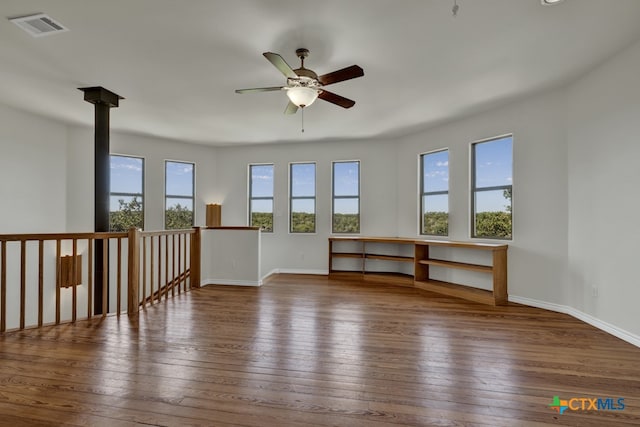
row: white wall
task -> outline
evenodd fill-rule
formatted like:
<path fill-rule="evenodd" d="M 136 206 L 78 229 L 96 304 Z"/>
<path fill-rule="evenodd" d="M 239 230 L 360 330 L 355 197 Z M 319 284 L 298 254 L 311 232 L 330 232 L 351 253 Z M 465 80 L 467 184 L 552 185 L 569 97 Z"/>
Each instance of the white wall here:
<path fill-rule="evenodd" d="M 205 225 L 205 204 L 217 201 L 215 177 L 216 163 L 216 149 L 211 147 L 147 137 L 112 132 L 110 136 L 111 153 L 143 157 L 145 168 L 145 230 L 159 230 L 164 228 L 164 211 L 165 159 L 196 163 L 196 204 L 195 221 L 196 225 Z M 94 222 L 93 203 L 94 181 L 94 134 L 92 128 L 70 127 L 68 149 L 69 166 L 67 175 L 68 199 L 67 227 L 68 231 L 92 231 Z"/>
<path fill-rule="evenodd" d="M 584 313 L 640 336 L 640 276 L 637 269 L 640 251 L 640 200 L 638 196 L 640 189 L 640 43 L 636 43 L 587 75 L 571 86 L 569 94 L 568 145 L 569 156 L 568 171 L 569 195 L 569 304 Z"/>
<path fill-rule="evenodd" d="M 19 233 L 38 233 L 64 230 L 66 214 L 66 192 L 65 171 L 67 167 L 66 154 L 67 129 L 65 125 L 0 105 L 0 234 Z"/>
<path fill-rule="evenodd" d="M 258 286 L 262 285 L 261 262 L 261 230 L 255 230 L 204 229 L 201 233 L 201 285 L 213 284 L 224 285 Z"/>
<path fill-rule="evenodd" d="M 247 225 L 248 216 L 247 195 L 248 163 L 274 163 L 274 233 L 262 233 L 262 271 L 265 275 L 274 270 L 326 273 L 328 268 L 328 237 L 331 232 L 331 162 L 337 160 L 361 160 L 361 234 L 366 235 L 397 235 L 395 210 L 396 196 L 396 157 L 394 144 L 387 142 L 321 142 L 307 143 L 303 142 L 296 144 L 279 144 L 260 146 L 232 147 L 219 149 L 219 159 L 216 178 L 222 206 L 222 225 Z M 316 161 L 317 211 L 316 234 L 289 234 L 288 229 L 288 172 L 289 162 Z"/>
<path fill-rule="evenodd" d="M 513 240 L 508 242 L 508 290 L 510 295 L 563 304 L 567 279 L 567 160 L 565 118 L 566 104 L 564 91 L 556 90 L 526 100 L 403 138 L 398 146 L 398 231 L 401 236 L 418 236 L 418 155 L 422 153 L 443 148 L 449 148 L 450 180 L 449 197 L 450 209 L 449 238 L 453 240 L 470 240 L 470 218 L 469 165 L 470 143 L 481 139 L 513 133 L 513 207 L 514 219 Z"/>

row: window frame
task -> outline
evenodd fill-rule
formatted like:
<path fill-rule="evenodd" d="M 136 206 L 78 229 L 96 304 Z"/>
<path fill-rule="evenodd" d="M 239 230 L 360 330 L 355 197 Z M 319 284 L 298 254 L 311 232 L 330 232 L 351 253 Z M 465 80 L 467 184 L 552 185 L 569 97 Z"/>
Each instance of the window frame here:
<path fill-rule="evenodd" d="M 450 178 L 450 151 L 448 147 L 443 148 L 421 153 L 419 155 L 419 207 L 418 230 L 418 234 L 425 236 L 442 237 L 449 237 L 450 196 L 449 198 L 450 188 L 449 181 L 447 181 L 447 191 L 438 191 L 424 192 L 424 158 L 427 156 L 447 151 L 447 174 Z M 424 198 L 427 196 L 434 196 L 437 195 L 447 195 L 447 230 L 446 234 L 433 234 L 424 232 Z"/>
<path fill-rule="evenodd" d="M 111 153 L 109 154 L 110 166 L 111 164 L 111 157 L 123 157 L 125 158 L 140 159 L 142 162 L 141 181 L 141 187 L 142 193 L 134 193 L 112 192 L 111 189 L 111 175 L 110 179 L 109 205 L 111 205 L 111 198 L 115 196 L 134 197 L 140 197 L 142 205 L 142 223 L 140 228 L 144 231 L 145 221 L 145 205 L 146 207 L 145 198 L 145 158 L 141 156 L 129 155 L 123 154 Z M 110 213 L 109 218 L 109 229 L 111 232 L 111 208 L 109 208 Z"/>
<path fill-rule="evenodd" d="M 470 153 L 469 157 L 470 161 L 470 230 L 469 234 L 471 239 L 480 239 L 500 241 L 506 241 L 513 242 L 514 238 L 513 191 L 513 179 L 510 185 L 503 185 L 484 187 L 478 187 L 476 181 L 476 147 L 480 144 L 493 142 L 507 138 L 511 138 L 511 176 L 513 177 L 513 160 L 514 138 L 513 133 L 508 133 L 475 141 L 470 144 Z M 507 189 L 511 191 L 511 234 L 510 238 L 497 236 L 478 236 L 476 233 L 476 194 L 491 191 L 507 190 Z"/>
<path fill-rule="evenodd" d="M 163 226 L 166 231 L 167 229 L 167 199 L 178 199 L 191 200 L 192 211 L 191 220 L 191 227 L 195 226 L 196 216 L 196 208 L 195 204 L 196 196 L 196 163 L 194 162 L 179 160 L 175 160 L 165 159 L 164 178 L 164 195 L 163 218 Z M 168 180 L 167 167 L 169 163 L 187 164 L 192 166 L 192 192 L 191 196 L 177 195 L 171 195 L 167 193 L 167 182 Z"/>
<path fill-rule="evenodd" d="M 313 161 L 303 161 L 301 162 L 290 162 L 289 165 L 289 234 L 317 234 L 317 162 Z M 314 225 L 312 231 L 293 231 L 293 204 L 294 200 L 313 200 L 313 209 Z M 297 165 L 313 165 L 313 196 L 293 196 L 293 168 Z"/>
<path fill-rule="evenodd" d="M 272 230 L 261 229 L 262 233 L 275 233 L 275 163 L 249 163 L 247 168 L 248 192 L 248 204 L 247 208 L 248 214 L 248 225 L 253 227 L 252 218 L 252 200 L 271 200 L 272 208 Z M 255 166 L 271 166 L 273 178 L 271 192 L 271 197 L 263 196 L 253 197 L 253 191 L 252 168 Z"/>
<path fill-rule="evenodd" d="M 336 160 L 332 161 L 331 170 L 331 218 L 330 216 L 331 224 L 331 234 L 361 234 L 361 164 L 361 160 Z M 358 192 L 356 196 L 351 195 L 335 196 L 335 165 L 339 163 L 358 163 Z M 350 231 L 336 231 L 334 228 L 335 205 L 336 199 L 357 199 L 358 213 L 358 230 L 354 232 Z"/>

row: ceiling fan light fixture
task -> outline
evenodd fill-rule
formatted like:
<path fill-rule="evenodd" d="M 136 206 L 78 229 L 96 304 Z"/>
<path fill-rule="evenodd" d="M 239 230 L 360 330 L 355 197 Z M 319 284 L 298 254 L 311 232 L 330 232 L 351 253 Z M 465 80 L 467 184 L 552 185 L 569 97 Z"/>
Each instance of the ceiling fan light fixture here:
<path fill-rule="evenodd" d="M 564 0 L 541 0 L 542 5 L 555 5 L 562 2 Z"/>
<path fill-rule="evenodd" d="M 317 98 L 319 94 L 318 90 L 310 87 L 298 86 L 288 88 L 286 92 L 289 99 L 292 103 L 301 108 L 307 107 L 313 103 Z"/>

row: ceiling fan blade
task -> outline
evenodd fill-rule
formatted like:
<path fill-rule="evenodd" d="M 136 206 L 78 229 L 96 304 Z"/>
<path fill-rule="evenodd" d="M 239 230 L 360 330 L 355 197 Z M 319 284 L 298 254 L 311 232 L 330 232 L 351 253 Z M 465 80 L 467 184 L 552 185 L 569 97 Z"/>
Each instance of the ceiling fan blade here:
<path fill-rule="evenodd" d="M 284 114 L 294 114 L 297 112 L 298 108 L 298 106 L 297 106 L 290 101 L 289 102 L 286 108 L 285 109 Z"/>
<path fill-rule="evenodd" d="M 298 78 L 298 76 L 293 70 L 280 55 L 275 53 L 270 52 L 266 52 L 262 55 L 268 60 L 279 70 L 288 78 Z"/>
<path fill-rule="evenodd" d="M 335 104 L 344 108 L 350 108 L 355 105 L 355 101 L 349 99 L 323 89 L 318 96 L 318 98 L 322 99 L 328 102 Z"/>
<path fill-rule="evenodd" d="M 329 73 L 318 77 L 318 81 L 323 85 L 328 85 L 339 82 L 363 76 L 364 72 L 362 68 L 357 65 L 352 65 L 352 66 Z"/>
<path fill-rule="evenodd" d="M 274 91 L 278 91 L 283 89 L 283 87 L 279 86 L 277 87 L 269 87 L 257 88 L 239 89 L 234 91 L 237 93 L 242 94 L 246 93 L 263 92 Z"/>

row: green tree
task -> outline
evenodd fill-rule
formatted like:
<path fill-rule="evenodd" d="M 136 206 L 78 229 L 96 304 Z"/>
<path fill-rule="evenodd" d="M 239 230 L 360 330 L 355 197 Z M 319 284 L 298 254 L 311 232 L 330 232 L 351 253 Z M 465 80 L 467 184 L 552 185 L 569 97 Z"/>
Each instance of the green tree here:
<path fill-rule="evenodd" d="M 511 212 L 481 212 L 476 215 L 476 222 L 475 226 L 476 228 L 475 237 L 483 237 L 498 238 L 511 239 L 512 235 L 512 217 Z"/>
<path fill-rule="evenodd" d="M 311 233 L 315 232 L 315 214 L 311 213 L 301 212 L 293 212 L 291 220 L 291 232 L 307 233 Z"/>
<path fill-rule="evenodd" d="M 333 214 L 333 232 L 338 233 L 358 233 L 360 230 L 359 214 Z"/>
<path fill-rule="evenodd" d="M 444 236 L 448 235 L 448 212 L 425 212 L 423 220 L 423 234 Z"/>
<path fill-rule="evenodd" d="M 263 231 L 268 232 L 273 232 L 273 213 L 269 212 L 251 212 L 251 225 L 256 227 L 260 227 Z"/>
<path fill-rule="evenodd" d="M 506 212 L 512 213 L 512 188 L 510 188 L 508 189 L 503 190 L 503 195 L 505 199 L 509 201 L 509 205 L 505 205 Z"/>
<path fill-rule="evenodd" d="M 114 232 L 126 232 L 132 227 L 143 228 L 144 221 L 143 214 L 143 203 L 135 196 L 130 202 L 125 202 L 124 198 L 118 200 L 119 206 L 118 211 L 110 211 L 110 230 Z"/>
<path fill-rule="evenodd" d="M 176 229 L 187 229 L 192 228 L 193 224 L 193 211 L 186 206 L 183 206 L 178 203 L 174 206 L 168 208 L 165 213 L 165 229 L 169 230 Z"/>

